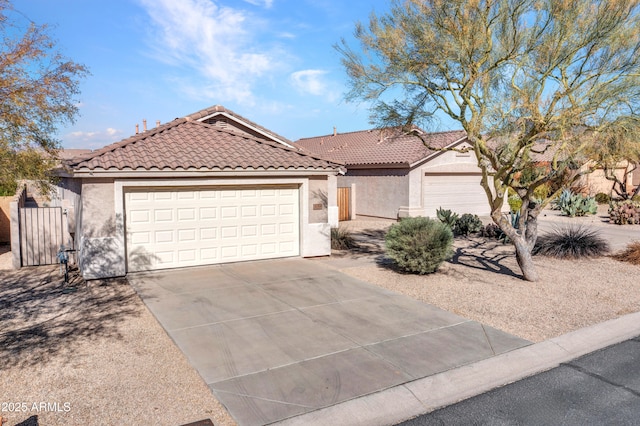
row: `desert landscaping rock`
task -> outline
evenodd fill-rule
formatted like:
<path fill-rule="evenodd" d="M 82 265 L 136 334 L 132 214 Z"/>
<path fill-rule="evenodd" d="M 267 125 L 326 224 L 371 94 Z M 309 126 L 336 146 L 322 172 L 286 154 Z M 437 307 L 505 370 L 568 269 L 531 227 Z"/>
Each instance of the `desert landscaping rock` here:
<path fill-rule="evenodd" d="M 442 265 L 436 273 L 423 276 L 397 273 L 384 255 L 383 236 L 376 241 L 372 236 L 384 234 L 383 230 L 393 223 L 375 220 L 358 220 L 342 225 L 353 231 L 355 239 L 367 241 L 366 253 L 354 252 L 337 252 L 327 264 L 349 275 L 436 306 L 459 315 L 494 327 L 533 342 L 539 342 L 584 327 L 640 310 L 640 267 L 617 261 L 609 257 L 575 260 L 562 260 L 539 256 L 533 258 L 541 278 L 535 283 L 524 281 L 516 261 L 512 245 L 476 237 L 455 239 L 455 254 L 452 260 Z M 618 232 L 621 227 L 607 224 L 605 215 L 571 219 L 559 216 L 553 210 L 542 220 L 548 225 L 585 222 L 586 226 L 608 227 Z M 623 240 L 640 240 L 640 226 L 627 226 Z M 612 241 L 610 246 L 620 249 L 620 241 Z M 622 239 L 615 234 L 605 233 L 606 237 L 614 236 Z"/>
<path fill-rule="evenodd" d="M 235 423 L 213 396 L 209 389 L 145 307 L 130 286 L 123 280 L 96 281 L 85 283 L 77 279 L 75 291 L 65 290 L 57 266 L 24 268 L 18 271 L 0 271 L 0 403 L 7 403 L 0 417 L 8 421 L 2 426 L 11 426 L 30 419 L 41 425 L 140 425 L 144 424 L 179 425 L 210 418 L 217 425 L 231 425 Z"/>

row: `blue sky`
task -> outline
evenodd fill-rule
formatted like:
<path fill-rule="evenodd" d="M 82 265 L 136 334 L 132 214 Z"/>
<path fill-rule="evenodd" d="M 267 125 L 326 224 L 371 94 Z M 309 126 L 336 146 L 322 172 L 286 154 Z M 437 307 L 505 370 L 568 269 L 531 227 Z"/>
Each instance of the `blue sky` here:
<path fill-rule="evenodd" d="M 158 119 L 163 123 L 213 105 L 220 104 L 292 140 L 331 133 L 335 125 L 340 133 L 369 128 L 367 107 L 363 104 L 350 104 L 343 100 L 347 78 L 333 45 L 343 37 L 351 40 L 356 20 L 366 21 L 371 11 L 384 12 L 388 10 L 388 0 L 68 0 L 14 0 L 13 7 L 35 22 L 50 24 L 53 37 L 64 55 L 87 66 L 92 74 L 81 83 L 80 115 L 74 125 L 61 128 L 58 135 L 65 148 L 97 148 L 132 135 L 144 118 L 152 128 Z"/>

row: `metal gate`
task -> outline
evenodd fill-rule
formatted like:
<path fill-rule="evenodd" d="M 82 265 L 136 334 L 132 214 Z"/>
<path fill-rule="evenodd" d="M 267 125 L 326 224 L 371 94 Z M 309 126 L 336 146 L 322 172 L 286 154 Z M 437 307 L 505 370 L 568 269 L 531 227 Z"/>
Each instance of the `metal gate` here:
<path fill-rule="evenodd" d="M 21 260 L 22 266 L 30 266 L 54 264 L 58 263 L 57 254 L 64 240 L 63 233 L 63 212 L 61 207 L 40 207 L 36 208 L 19 208 L 20 224 L 20 244 Z"/>

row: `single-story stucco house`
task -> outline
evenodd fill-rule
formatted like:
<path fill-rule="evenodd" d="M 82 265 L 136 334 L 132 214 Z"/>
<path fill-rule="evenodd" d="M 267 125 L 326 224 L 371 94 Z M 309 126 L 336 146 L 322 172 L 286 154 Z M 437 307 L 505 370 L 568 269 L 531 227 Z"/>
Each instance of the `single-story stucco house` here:
<path fill-rule="evenodd" d="M 423 137 L 434 150 L 427 147 L 419 137 L 401 133 L 392 129 L 376 129 L 344 133 L 335 132 L 329 135 L 300 139 L 294 143 L 308 152 L 345 164 L 348 173 L 338 177 L 338 187 L 355 187 L 355 215 L 397 219 L 409 216 L 424 216 L 435 217 L 437 208 L 449 209 L 460 214 L 469 213 L 487 216 L 490 212 L 488 199 L 480 184 L 481 174 L 474 151 L 463 151 L 469 145 L 464 131 L 451 131 L 431 133 L 423 133 Z"/>
<path fill-rule="evenodd" d="M 220 106 L 215 106 L 145 131 L 113 144 L 67 161 L 57 196 L 61 204 L 66 206 L 82 275 L 88 279 L 121 276 L 130 272 L 292 256 L 310 257 L 330 254 L 330 225 L 337 225 L 336 177 L 345 170 L 342 165 L 298 149 L 288 140 Z"/>

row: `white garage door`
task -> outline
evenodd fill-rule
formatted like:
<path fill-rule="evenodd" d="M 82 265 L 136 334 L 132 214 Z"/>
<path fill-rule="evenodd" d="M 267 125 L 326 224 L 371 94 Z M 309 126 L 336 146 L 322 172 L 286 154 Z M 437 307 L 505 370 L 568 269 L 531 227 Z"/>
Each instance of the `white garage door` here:
<path fill-rule="evenodd" d="M 481 175 L 425 175 L 423 182 L 423 199 L 425 207 L 425 216 L 436 217 L 436 210 L 441 207 L 444 209 L 448 209 L 459 214 L 469 213 L 487 217 L 490 213 L 490 209 L 486 195 L 483 189 L 480 185 Z"/>
<path fill-rule="evenodd" d="M 293 187 L 259 187 L 255 188 L 149 189 L 135 189 L 125 191 L 125 203 L 128 271 L 150 270 L 292 256 L 299 256 L 299 190 Z"/>

